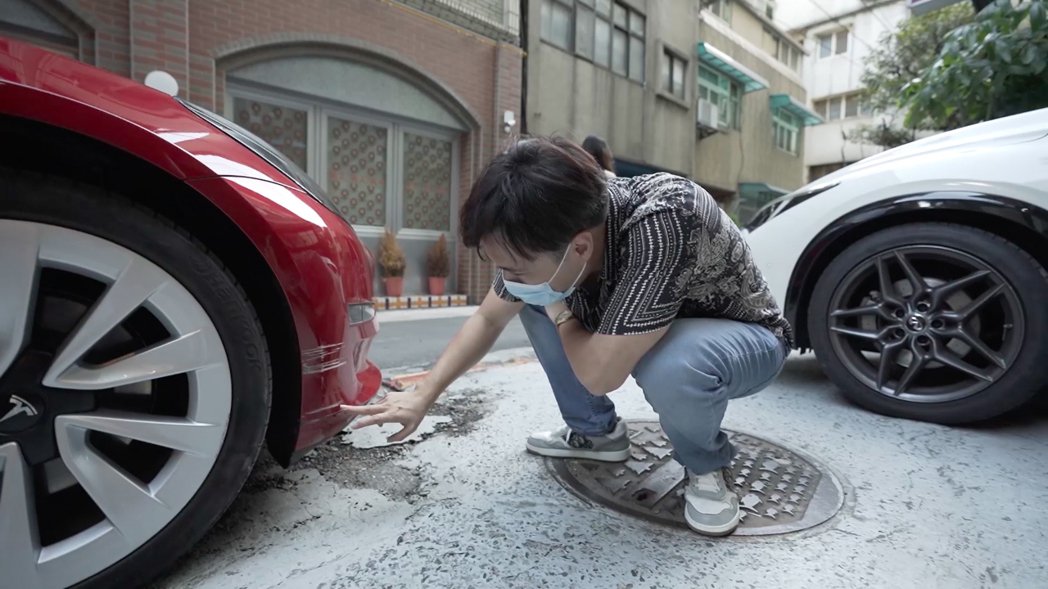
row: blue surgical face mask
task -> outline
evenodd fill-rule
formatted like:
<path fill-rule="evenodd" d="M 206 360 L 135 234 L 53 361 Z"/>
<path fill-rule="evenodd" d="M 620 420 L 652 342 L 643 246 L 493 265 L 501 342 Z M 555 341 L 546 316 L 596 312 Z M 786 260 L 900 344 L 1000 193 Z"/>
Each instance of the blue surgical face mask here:
<path fill-rule="evenodd" d="M 566 259 L 569 248 L 564 254 L 556 270 L 549 280 L 543 283 L 533 285 L 510 281 L 504 279 L 504 285 L 510 294 L 527 304 L 544 307 L 567 298 L 575 289 L 577 283 L 581 278 L 585 270 L 585 263 L 576 278 L 568 289 L 562 292 L 553 289 L 549 284 L 558 274 Z"/>

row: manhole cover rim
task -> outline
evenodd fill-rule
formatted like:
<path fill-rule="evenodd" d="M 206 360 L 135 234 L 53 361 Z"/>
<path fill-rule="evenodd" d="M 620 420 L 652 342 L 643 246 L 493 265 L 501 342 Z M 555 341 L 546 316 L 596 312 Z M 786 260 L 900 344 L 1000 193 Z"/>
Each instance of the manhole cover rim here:
<path fill-rule="evenodd" d="M 790 453 L 808 462 L 821 475 L 808 503 L 808 507 L 801 518 L 790 523 L 765 525 L 749 527 L 743 523 L 731 537 L 744 536 L 771 536 L 804 532 L 826 523 L 839 514 L 846 501 L 846 490 L 841 478 L 833 468 L 803 451 L 794 449 L 773 439 L 739 430 L 722 429 L 725 433 L 733 437 L 745 436 Z M 609 499 L 586 487 L 569 469 L 572 464 L 591 461 L 548 457 L 543 460 L 548 471 L 559 484 L 575 496 L 590 504 L 598 505 L 615 513 L 639 518 L 653 523 L 681 528 L 688 528 L 681 515 L 670 520 L 653 515 L 626 503 Z M 658 421 L 650 419 L 625 420 L 628 426 L 658 425 Z M 611 463 L 598 463 L 605 467 Z M 631 428 L 630 436 L 635 432 Z M 817 505 L 820 509 L 811 509 Z"/>

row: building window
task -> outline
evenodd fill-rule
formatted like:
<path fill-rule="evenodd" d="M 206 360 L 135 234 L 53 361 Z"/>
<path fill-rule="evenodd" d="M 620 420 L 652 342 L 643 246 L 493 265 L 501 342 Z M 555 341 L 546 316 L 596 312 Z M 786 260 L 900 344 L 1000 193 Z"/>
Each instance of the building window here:
<path fill-rule="evenodd" d="M 845 107 L 844 118 L 853 118 L 858 116 L 860 110 L 859 106 L 862 98 L 858 95 L 845 97 Z"/>
<path fill-rule="evenodd" d="M 611 40 L 612 36 L 611 13 L 611 8 L 612 4 L 611 0 L 596 0 L 596 15 L 594 31 L 594 42 L 595 46 L 594 57 L 594 63 L 604 67 L 609 67 L 611 63 Z"/>
<path fill-rule="evenodd" d="M 542 0 L 541 39 L 559 48 L 570 51 L 603 67 L 610 67 L 614 73 L 644 82 L 646 19 L 643 15 L 623 4 L 615 3 L 610 0 Z"/>
<path fill-rule="evenodd" d="M 741 89 L 739 84 L 726 76 L 704 66 L 699 66 L 699 98 L 711 102 L 718 108 L 719 123 L 723 128 L 740 129 L 740 105 Z"/>
<path fill-rule="evenodd" d="M 575 8 L 575 51 L 580 56 L 589 59 L 594 59 L 595 36 L 595 15 L 593 7 L 593 0 L 579 0 Z"/>
<path fill-rule="evenodd" d="M 799 69 L 801 60 L 801 51 L 781 36 L 781 34 L 774 30 L 766 27 L 764 30 L 765 40 L 765 48 L 779 61 L 791 69 L 799 73 Z"/>
<path fill-rule="evenodd" d="M 687 61 L 668 49 L 664 49 L 662 65 L 662 88 L 665 92 L 673 95 L 682 100 L 686 100 L 685 87 L 685 79 L 687 68 Z"/>
<path fill-rule="evenodd" d="M 353 225 L 386 227 L 387 179 L 387 151 L 389 130 L 384 126 L 355 121 L 330 115 L 327 119 L 327 181 L 329 195 L 343 217 Z"/>
<path fill-rule="evenodd" d="M 715 15 L 730 24 L 732 20 L 732 0 L 714 0 L 709 3 L 708 9 Z"/>
<path fill-rule="evenodd" d="M 560 48 L 570 51 L 572 50 L 573 12 L 570 0 L 543 0 L 541 10 L 541 35 L 542 39 Z"/>
<path fill-rule="evenodd" d="M 234 122 L 250 131 L 271 145 L 303 170 L 309 170 L 309 155 L 308 110 L 291 107 L 285 104 L 239 97 L 233 97 Z"/>
<path fill-rule="evenodd" d="M 639 13 L 620 3 L 614 3 L 613 8 L 612 56 L 612 70 L 619 75 L 627 76 L 634 80 L 643 82 L 644 78 L 645 48 L 645 17 Z"/>
<path fill-rule="evenodd" d="M 629 77 L 634 80 L 639 82 L 643 82 L 645 78 L 645 37 L 646 21 L 645 17 L 636 11 L 629 10 L 629 29 L 630 35 L 629 58 Z"/>
<path fill-rule="evenodd" d="M 450 140 L 418 134 L 404 132 L 403 137 L 404 153 L 403 192 L 404 212 L 403 226 L 406 228 L 450 232 L 451 202 L 453 144 Z"/>
<path fill-rule="evenodd" d="M 612 36 L 612 71 L 620 75 L 624 76 L 628 74 L 628 52 L 629 48 L 628 41 L 629 37 L 625 27 L 626 10 L 616 3 L 615 8 L 615 25 Z M 622 23 L 620 26 L 620 13 L 622 16 Z"/>
<path fill-rule="evenodd" d="M 394 230 L 412 230 L 417 235 L 433 236 L 451 231 L 455 206 L 457 151 L 455 133 L 434 130 L 394 117 L 366 113 L 347 105 L 340 106 L 301 99 L 286 98 L 275 92 L 235 88 L 230 91 L 229 107 L 234 121 L 258 135 L 297 164 L 325 188 L 337 211 L 356 228 L 375 231 L 386 226 Z"/>
<path fill-rule="evenodd" d="M 814 111 L 827 122 L 870 115 L 870 110 L 861 92 L 818 100 L 813 103 Z"/>
<path fill-rule="evenodd" d="M 817 35 L 817 43 L 820 58 L 824 58 L 839 54 L 845 54 L 848 50 L 848 45 L 849 31 L 846 29 L 835 32 Z"/>
<path fill-rule="evenodd" d="M 773 133 L 775 146 L 779 149 L 795 155 L 798 153 L 798 142 L 801 126 L 801 122 L 797 116 L 780 108 L 773 111 Z"/>
<path fill-rule="evenodd" d="M 838 54 L 846 53 L 848 49 L 849 32 L 846 30 L 840 30 L 835 36 L 835 53 Z"/>

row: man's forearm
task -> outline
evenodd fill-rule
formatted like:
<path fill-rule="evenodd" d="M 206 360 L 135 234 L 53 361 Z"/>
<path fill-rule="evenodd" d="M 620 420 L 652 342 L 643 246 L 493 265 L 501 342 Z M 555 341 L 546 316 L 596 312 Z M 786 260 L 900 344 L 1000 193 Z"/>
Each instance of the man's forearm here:
<path fill-rule="evenodd" d="M 610 382 L 614 379 L 606 379 L 600 364 L 601 359 L 593 348 L 594 335 L 584 328 L 577 319 L 571 319 L 557 326 L 557 331 L 570 364 L 577 378 L 592 394 L 603 395 L 616 389 L 621 383 Z M 557 305 L 547 308 L 547 313 L 554 322 L 561 312 L 567 309 L 566 305 Z"/>
<path fill-rule="evenodd" d="M 421 390 L 435 400 L 450 384 L 479 362 L 492 347 L 503 330 L 500 326 L 492 324 L 487 318 L 480 314 L 473 314 L 466 322 L 450 343 L 422 383 Z"/>

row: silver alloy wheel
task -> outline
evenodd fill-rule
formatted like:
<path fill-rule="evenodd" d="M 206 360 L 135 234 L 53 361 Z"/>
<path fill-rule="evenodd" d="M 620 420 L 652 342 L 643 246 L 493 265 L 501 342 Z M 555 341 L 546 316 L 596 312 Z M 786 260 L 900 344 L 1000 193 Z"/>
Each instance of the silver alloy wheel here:
<path fill-rule="evenodd" d="M 128 556 L 165 527 L 191 500 L 210 472 L 223 446 L 232 404 L 232 382 L 228 359 L 217 329 L 196 298 L 171 275 L 139 254 L 105 239 L 69 229 L 40 223 L 0 219 L 0 405 L 0 429 L 0 472 L 0 525 L 5 543 L 0 558 L 5 584 L 18 588 L 65 587 L 88 578 Z M 43 355 L 49 362 L 35 379 L 35 404 L 12 392 L 10 385 L 35 345 L 38 324 L 56 314 L 41 312 L 42 275 L 49 271 L 100 285 L 93 298 L 54 351 Z M 78 492 L 95 518 L 85 517 L 84 528 L 56 537 L 55 531 L 39 523 L 47 518 L 37 501 L 71 490 Z M 53 425 L 54 458 L 27 459 L 32 448 L 24 442 L 36 428 Z M 128 349 L 123 325 L 141 316 L 164 334 Z M 98 350 L 114 340 L 116 331 L 123 333 L 120 351 L 98 362 Z M 160 398 L 174 387 L 183 401 L 173 410 Z M 127 466 L 141 456 L 152 456 L 156 463 L 143 470 Z M 89 409 L 65 412 L 49 408 L 90 404 Z M 120 457 L 109 449 L 122 445 L 132 448 Z M 11 430 L 13 422 L 27 416 L 23 430 Z"/>

